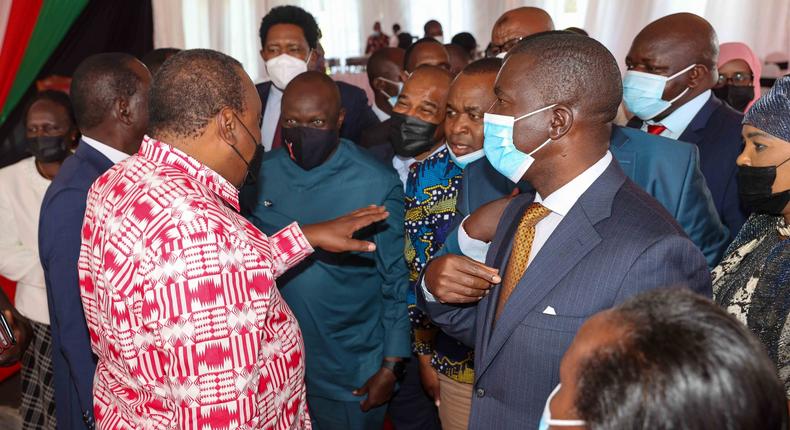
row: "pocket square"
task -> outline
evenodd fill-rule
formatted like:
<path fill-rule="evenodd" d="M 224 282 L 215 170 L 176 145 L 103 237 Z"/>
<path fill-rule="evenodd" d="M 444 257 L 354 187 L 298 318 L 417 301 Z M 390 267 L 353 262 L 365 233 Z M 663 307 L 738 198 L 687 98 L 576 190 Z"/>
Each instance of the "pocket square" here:
<path fill-rule="evenodd" d="M 557 315 L 555 309 L 551 306 L 547 306 L 543 311 L 542 313 L 548 315 Z"/>

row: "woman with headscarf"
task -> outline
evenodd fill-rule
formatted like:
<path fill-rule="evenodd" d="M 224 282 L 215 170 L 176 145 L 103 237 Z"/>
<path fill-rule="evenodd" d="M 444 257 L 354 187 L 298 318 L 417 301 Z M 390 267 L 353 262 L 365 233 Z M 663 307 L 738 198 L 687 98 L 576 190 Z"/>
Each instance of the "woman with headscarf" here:
<path fill-rule="evenodd" d="M 715 301 L 747 326 L 761 340 L 777 368 L 779 376 L 784 383 L 786 395 L 790 398 L 790 322 L 787 317 L 790 306 L 790 205 L 790 110 L 790 76 L 777 81 L 773 88 L 747 111 L 743 124 L 744 150 L 737 159 L 739 193 L 742 200 L 753 212 L 725 253 L 725 257 L 713 271 L 713 288 Z"/>
<path fill-rule="evenodd" d="M 718 68 L 719 75 L 717 84 L 713 88 L 715 95 L 738 111 L 745 112 L 760 96 L 761 63 L 756 55 L 746 44 L 738 42 L 729 42 L 720 45 Z"/>

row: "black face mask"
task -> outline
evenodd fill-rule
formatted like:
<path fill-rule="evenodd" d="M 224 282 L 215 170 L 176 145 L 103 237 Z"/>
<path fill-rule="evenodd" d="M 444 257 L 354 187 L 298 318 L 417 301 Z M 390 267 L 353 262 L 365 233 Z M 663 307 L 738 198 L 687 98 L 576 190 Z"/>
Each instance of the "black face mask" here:
<path fill-rule="evenodd" d="M 237 154 L 247 167 L 247 172 L 245 178 L 244 184 L 254 185 L 257 181 L 257 173 L 260 168 L 264 151 L 263 145 L 256 141 L 253 135 L 234 112 L 234 116 L 250 137 L 255 146 L 255 150 L 252 158 L 248 161 L 245 159 L 234 145 L 229 145 L 233 151 Z"/>
<path fill-rule="evenodd" d="M 390 141 L 396 154 L 405 157 L 413 157 L 429 150 L 435 145 L 434 138 L 434 134 L 438 125 L 426 122 L 415 117 L 407 116 L 399 113 L 393 112 L 391 118 Z"/>
<path fill-rule="evenodd" d="M 776 166 L 759 167 L 743 166 L 739 166 L 737 175 L 739 194 L 742 202 L 748 207 L 759 213 L 774 215 L 781 215 L 784 209 L 790 200 L 790 190 L 786 190 L 778 193 L 772 193 L 772 187 L 776 178 L 776 172 L 777 168 L 789 160 L 788 159 Z"/>
<path fill-rule="evenodd" d="M 332 129 L 327 130 L 300 126 L 291 128 L 282 128 L 282 134 L 283 140 L 289 152 L 291 159 L 301 168 L 308 171 L 324 163 L 330 156 L 338 145 L 339 141 L 338 130 Z"/>
<path fill-rule="evenodd" d="M 726 85 L 722 87 L 713 89 L 714 94 L 720 99 L 728 104 L 735 109 L 741 112 L 745 111 L 746 107 L 754 98 L 754 86 L 738 86 Z"/>
<path fill-rule="evenodd" d="M 38 161 L 46 163 L 62 161 L 71 154 L 72 141 L 68 139 L 66 135 L 60 136 L 39 136 L 26 139 L 29 150 Z"/>

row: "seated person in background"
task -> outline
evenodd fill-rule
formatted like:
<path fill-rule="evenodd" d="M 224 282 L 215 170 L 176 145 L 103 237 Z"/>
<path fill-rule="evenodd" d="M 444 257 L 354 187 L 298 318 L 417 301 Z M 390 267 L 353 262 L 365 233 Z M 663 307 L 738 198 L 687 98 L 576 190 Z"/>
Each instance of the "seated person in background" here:
<path fill-rule="evenodd" d="M 438 402 L 436 374 L 431 365 L 433 349 L 433 338 L 437 330 L 422 312 L 416 308 L 414 289 L 424 264 L 442 245 L 447 233 L 451 230 L 461 173 L 461 169 L 451 162 L 447 148 L 444 144 L 444 126 L 447 97 L 452 77 L 447 70 L 434 66 L 419 66 L 408 79 L 393 110 L 391 137 L 396 153 L 411 160 L 400 173 L 405 186 L 405 224 L 406 242 L 405 251 L 406 263 L 409 269 L 409 317 L 412 325 L 415 359 L 409 363 L 410 377 L 405 380 L 391 405 L 390 410 L 396 428 L 406 427 L 411 428 L 409 423 L 414 423 L 415 428 L 431 428 L 436 422 L 437 411 L 434 404 Z M 427 395 L 434 397 L 433 401 L 427 397 L 420 381 L 420 376 L 433 378 L 425 384 L 431 390 Z M 421 367 L 418 371 L 416 359 Z"/>
<path fill-rule="evenodd" d="M 450 72 L 455 76 L 457 76 L 465 66 L 469 64 L 472 60 L 472 58 L 464 48 L 455 44 L 446 44 L 445 48 L 449 56 Z"/>
<path fill-rule="evenodd" d="M 16 307 L 0 305 L 0 309 L 10 313 L 10 320 L 21 333 L 16 354 L 12 349 L 0 361 L 0 365 L 7 365 L 19 359 L 21 366 L 22 396 L 20 406 L 20 414 L 24 422 L 24 428 L 37 429 L 54 429 L 56 425 L 52 359 L 52 340 L 44 274 L 38 254 L 38 228 L 40 209 L 47 189 L 66 158 L 72 155 L 77 145 L 79 132 L 69 96 L 64 93 L 50 90 L 36 94 L 27 107 L 24 118 L 28 149 L 34 155 L 0 170 L 0 224 L 3 230 L 0 240 L 0 275 L 17 283 L 15 298 Z M 0 303 L 10 305 L 3 293 Z M 24 350 L 27 341 L 32 343 Z M 59 428 L 68 428 L 67 424 Z"/>
<path fill-rule="evenodd" d="M 390 139 L 390 131 L 392 127 L 392 120 L 385 124 L 379 124 L 364 131 L 360 145 L 372 152 L 377 159 L 387 166 L 391 166 L 397 171 L 405 185 L 405 178 L 408 172 L 408 167 L 413 160 L 410 156 L 406 156 L 397 152 Z M 440 67 L 446 70 L 450 70 L 449 61 L 449 56 L 444 46 L 430 37 L 418 41 L 404 51 L 403 68 L 400 81 L 405 82 L 416 68 L 427 65 Z"/>
<path fill-rule="evenodd" d="M 385 47 L 389 46 L 390 42 L 390 37 L 381 31 L 381 26 L 380 22 L 376 21 L 373 26 L 373 33 L 368 37 L 365 51 L 365 55 L 369 55 Z"/>
<path fill-rule="evenodd" d="M 720 265 L 713 270 L 714 300 L 740 321 L 748 326 L 762 342 L 777 367 L 788 397 L 790 399 L 790 308 L 787 273 L 790 266 L 790 148 L 790 76 L 776 80 L 775 86 L 747 111 L 743 126 L 744 150 L 738 158 L 738 177 L 741 198 L 753 212 L 727 251 Z"/>
<path fill-rule="evenodd" d="M 700 168 L 705 178 L 721 220 L 730 231 L 732 238 L 736 235 L 748 214 L 738 196 L 736 159 L 743 148 L 741 133 L 741 122 L 743 115 L 720 100 L 711 91 L 716 82 L 716 67 L 718 55 L 718 42 L 715 30 L 704 18 L 688 13 L 679 13 L 663 17 L 649 24 L 635 37 L 625 60 L 627 70 L 623 77 L 625 107 L 636 116 L 627 125 L 646 132 L 698 145 L 700 157 Z"/>
<path fill-rule="evenodd" d="M 643 293 L 612 309 L 598 313 L 584 323 L 563 357 L 559 372 L 560 382 L 546 401 L 539 429 L 583 429 L 587 430 L 626 429 L 641 430 L 664 429 L 705 430 L 712 429 L 751 430 L 785 430 L 788 424 L 788 414 L 782 385 L 776 376 L 776 371 L 758 340 L 735 319 L 707 299 L 683 289 L 671 288 Z"/>
<path fill-rule="evenodd" d="M 720 99 L 738 111 L 745 112 L 760 97 L 761 89 L 760 81 L 762 65 L 758 57 L 746 44 L 738 42 L 730 42 L 719 45 L 718 70 L 718 79 L 716 84 L 713 88 L 713 93 Z"/>
<path fill-rule="evenodd" d="M 330 219 L 370 204 L 384 206 L 390 214 L 388 219 L 370 231 L 364 238 L 376 244 L 376 251 L 368 255 L 315 253 L 278 281 L 281 293 L 299 322 L 305 341 L 307 399 L 314 425 L 318 429 L 373 429 L 382 427 L 387 403 L 393 394 L 397 376 L 401 376 L 402 360 L 410 356 L 409 328 L 406 300 L 408 285 L 407 272 L 403 256 L 403 188 L 395 172 L 382 169 L 372 157 L 348 140 L 338 137 L 343 115 L 337 88 L 328 76 L 315 72 L 306 72 L 293 79 L 284 92 L 281 119 L 285 148 L 268 153 L 261 166 L 257 186 L 259 199 L 250 220 L 264 233 L 273 234 L 294 221 L 304 224 Z"/>
<path fill-rule="evenodd" d="M 497 101 L 484 117 L 484 152 L 499 172 L 515 181 L 527 180 L 536 190 L 494 202 L 474 212 L 464 223 L 471 237 L 491 246 L 484 265 L 458 255 L 436 257 L 423 272 L 425 288 L 417 288 L 418 306 L 445 332 L 475 349 L 475 391 L 469 425 L 470 429 L 505 428 L 510 422 L 536 428 L 546 399 L 556 385 L 560 357 L 587 316 L 611 307 L 642 291 L 681 282 L 710 297 L 710 276 L 703 256 L 663 207 L 628 178 L 610 152 L 611 124 L 621 99 L 620 71 L 610 51 L 592 38 L 564 32 L 531 35 L 510 50 L 494 84 Z"/>

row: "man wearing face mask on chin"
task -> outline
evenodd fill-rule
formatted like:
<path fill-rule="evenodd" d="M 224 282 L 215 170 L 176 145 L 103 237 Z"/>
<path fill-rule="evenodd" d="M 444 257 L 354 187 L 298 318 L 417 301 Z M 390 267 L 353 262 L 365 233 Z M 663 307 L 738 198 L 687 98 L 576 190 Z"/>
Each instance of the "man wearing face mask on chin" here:
<path fill-rule="evenodd" d="M 406 302 L 408 283 L 403 254 L 403 190 L 395 172 L 383 169 L 371 156 L 338 133 L 344 118 L 337 88 L 328 76 L 315 72 L 306 72 L 293 79 L 286 88 L 283 97 L 281 122 L 285 147 L 267 154 L 262 164 L 258 184 L 258 200 L 250 220 L 266 234 L 273 234 L 291 222 L 312 223 L 336 217 L 359 207 L 371 204 L 383 205 L 390 214 L 387 220 L 359 236 L 376 244 L 376 253 L 334 255 L 317 251 L 283 278 L 279 285 L 283 296 L 299 322 L 305 339 L 307 399 L 314 427 L 321 429 L 369 429 L 382 428 L 386 406 L 403 372 L 402 360 L 410 355 L 409 330 Z"/>
<path fill-rule="evenodd" d="M 435 259 L 423 273 L 425 288 L 418 288 L 418 305 L 448 334 L 475 348 L 475 380 L 469 429 L 512 428 L 514 422 L 525 428 L 537 428 L 548 396 L 556 385 L 560 358 L 587 317 L 641 291 L 681 283 L 710 297 L 710 279 L 705 258 L 663 207 L 628 178 L 608 150 L 612 123 L 621 99 L 622 89 L 617 63 L 608 50 L 596 40 L 576 34 L 559 32 L 529 36 L 511 50 L 495 82 L 496 103 L 484 117 L 484 153 L 496 170 L 513 181 L 527 180 L 536 190 L 493 202 L 479 209 L 463 223 L 471 237 L 490 244 L 485 265 L 464 257 L 448 255 Z M 487 216 L 474 217 L 479 211 Z"/>
<path fill-rule="evenodd" d="M 239 215 L 238 189 L 249 173 L 250 161 L 259 150 L 260 99 L 240 63 L 224 54 L 208 50 L 187 50 L 173 56 L 160 68 L 151 86 L 149 135 L 144 138 L 138 154 L 112 168 L 95 182 L 88 194 L 79 263 L 80 287 L 93 350 L 98 357 L 93 393 L 97 428 L 121 427 L 180 428 L 310 428 L 304 379 L 304 344 L 299 325 L 278 290 L 275 280 L 319 248 L 329 252 L 374 252 L 376 244 L 350 237 L 358 230 L 388 217 L 385 207 L 369 206 L 338 218 L 307 225 L 290 224 L 268 237 Z"/>
<path fill-rule="evenodd" d="M 20 412 L 25 428 L 55 429 L 52 356 L 52 341 L 44 274 L 38 255 L 38 225 L 40 208 L 46 191 L 65 159 L 71 155 L 77 144 L 78 131 L 71 103 L 65 92 L 45 91 L 34 96 L 25 113 L 26 138 L 32 157 L 0 169 L 0 223 L 3 227 L 3 233 L 0 237 L 0 275 L 16 282 L 15 307 L 0 290 L 0 309 L 17 336 L 17 345 L 0 353 L 0 366 L 6 366 L 18 361 L 22 364 L 21 375 L 23 389 Z"/>
<path fill-rule="evenodd" d="M 653 134 L 695 144 L 699 147 L 700 166 L 722 221 L 734 237 L 749 214 L 738 195 L 736 158 L 743 148 L 740 125 L 743 115 L 720 100 L 711 91 L 717 81 L 718 39 L 713 27 L 701 17 L 688 13 L 678 13 L 661 18 L 646 26 L 635 38 L 625 60 L 628 69 L 623 78 L 625 108 L 636 116 L 627 125 Z"/>

